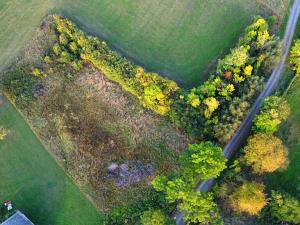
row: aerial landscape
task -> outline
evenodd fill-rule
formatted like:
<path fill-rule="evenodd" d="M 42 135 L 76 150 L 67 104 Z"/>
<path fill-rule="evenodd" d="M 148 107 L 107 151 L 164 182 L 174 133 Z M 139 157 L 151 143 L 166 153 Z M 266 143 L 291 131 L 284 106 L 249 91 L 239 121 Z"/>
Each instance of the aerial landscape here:
<path fill-rule="evenodd" d="M 0 179 L 0 225 L 197 225 L 300 225 L 300 0 L 94 0 L 0 0 Z"/>

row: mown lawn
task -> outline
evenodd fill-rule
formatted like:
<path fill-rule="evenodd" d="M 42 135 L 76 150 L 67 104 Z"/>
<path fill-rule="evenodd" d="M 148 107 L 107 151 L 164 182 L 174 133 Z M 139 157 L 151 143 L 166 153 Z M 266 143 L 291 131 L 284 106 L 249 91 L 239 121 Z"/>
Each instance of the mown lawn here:
<path fill-rule="evenodd" d="M 109 44 L 148 69 L 164 74 L 186 86 L 195 86 L 207 78 L 208 68 L 214 65 L 216 59 L 229 50 L 233 46 L 241 32 L 254 16 L 260 13 L 257 1 L 247 0 L 208 0 L 202 1 L 187 0 L 183 1 L 167 0 L 84 0 L 0 0 L 0 7 L 0 70 L 8 65 L 11 61 L 23 47 L 33 31 L 46 13 L 61 13 L 73 19 L 86 30 L 107 40 Z"/>
<path fill-rule="evenodd" d="M 35 224 L 42 225 L 99 225 L 101 220 L 100 216 L 93 206 L 73 183 L 44 148 L 29 127 L 11 104 L 4 100 L 4 105 L 0 110 L 0 125 L 10 129 L 11 132 L 6 140 L 0 142 L 0 176 L 1 180 L 0 185 L 0 203 L 8 200 L 12 200 L 15 207 L 19 209 L 27 215 Z"/>

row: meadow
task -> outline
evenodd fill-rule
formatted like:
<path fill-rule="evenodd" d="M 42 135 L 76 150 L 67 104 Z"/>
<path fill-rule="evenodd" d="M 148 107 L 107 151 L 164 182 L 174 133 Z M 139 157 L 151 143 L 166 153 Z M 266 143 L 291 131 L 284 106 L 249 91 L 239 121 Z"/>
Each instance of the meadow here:
<path fill-rule="evenodd" d="M 110 45 L 149 70 L 155 71 L 167 76 L 186 86 L 194 86 L 204 81 L 218 58 L 229 50 L 239 37 L 240 33 L 255 15 L 262 13 L 260 1 L 242 0 L 228 0 L 220 2 L 219 0 L 202 1 L 146 0 L 125 1 L 95 0 L 84 1 L 76 0 L 48 0 L 44 1 L 32 0 L 5 0 L 0 2 L 0 26 L 1 30 L 0 39 L 0 70 L 8 66 L 24 46 L 46 13 L 61 13 L 79 24 L 85 30 L 107 40 Z"/>
<path fill-rule="evenodd" d="M 53 224 L 60 225 L 74 224 L 79 225 L 96 225 L 100 223 L 101 219 L 99 214 L 93 206 L 70 179 L 66 175 L 51 156 L 45 149 L 26 123 L 21 116 L 9 102 L 4 99 L 4 103 L 0 110 L 0 124 L 11 131 L 6 140 L 1 141 L 0 148 L 1 155 L 0 160 L 1 167 L 0 172 L 1 181 L 0 184 L 0 202 L 12 200 L 14 207 L 25 213 L 35 224 L 44 225 L 49 225 Z"/>

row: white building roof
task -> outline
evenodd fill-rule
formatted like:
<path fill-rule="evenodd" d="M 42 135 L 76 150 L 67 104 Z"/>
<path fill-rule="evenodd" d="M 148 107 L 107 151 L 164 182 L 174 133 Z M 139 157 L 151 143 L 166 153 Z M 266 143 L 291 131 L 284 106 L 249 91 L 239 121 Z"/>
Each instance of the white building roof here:
<path fill-rule="evenodd" d="M 0 225 L 34 225 L 24 214 L 19 211 L 15 211 L 17 212 L 15 213 L 5 221 L 2 223 Z"/>

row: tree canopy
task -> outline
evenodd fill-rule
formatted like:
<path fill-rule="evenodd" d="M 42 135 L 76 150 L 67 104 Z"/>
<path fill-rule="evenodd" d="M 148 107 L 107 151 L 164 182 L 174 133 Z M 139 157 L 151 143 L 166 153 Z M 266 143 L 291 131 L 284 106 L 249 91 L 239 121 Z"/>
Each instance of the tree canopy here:
<path fill-rule="evenodd" d="M 295 224 L 299 224 L 300 222 L 300 205 L 299 201 L 288 194 L 279 192 L 273 191 L 271 196 L 271 200 L 270 201 L 269 206 L 271 210 L 271 216 L 276 218 L 281 221 L 288 222 Z"/>
<path fill-rule="evenodd" d="M 197 223 L 215 225 L 219 225 L 223 224 L 222 220 L 221 219 L 219 210 L 214 200 L 212 193 L 205 193 L 193 191 L 189 191 L 191 192 L 186 192 L 182 197 L 182 201 L 179 205 L 180 210 L 184 213 L 185 217 L 184 218 L 187 223 L 188 224 L 192 224 Z"/>
<path fill-rule="evenodd" d="M 245 213 L 249 215 L 258 215 L 262 208 L 267 204 L 267 200 L 264 193 L 264 185 L 259 183 L 253 182 L 246 182 L 235 190 L 233 194 L 229 197 L 229 205 L 231 206 L 232 210 L 238 213 Z"/>
<path fill-rule="evenodd" d="M 254 124 L 253 128 L 254 132 L 260 132 L 264 133 L 271 134 L 277 131 L 280 124 L 287 119 L 290 113 L 290 107 L 287 101 L 284 99 L 280 97 L 276 96 L 270 96 L 272 97 L 267 97 L 263 102 L 260 113 L 254 120 Z"/>
<path fill-rule="evenodd" d="M 252 167 L 253 173 L 260 174 L 268 172 L 272 172 L 285 165 L 286 165 L 288 152 L 286 148 L 280 139 L 272 135 L 259 133 L 252 136 L 248 139 L 248 143 L 244 149 L 245 156 L 244 154 L 245 163 Z"/>
<path fill-rule="evenodd" d="M 167 223 L 168 218 L 165 215 L 161 210 L 150 210 L 143 212 L 143 214 L 141 216 L 141 224 L 144 225 L 166 225 Z"/>
<path fill-rule="evenodd" d="M 199 176 L 200 179 L 207 179 L 214 178 L 220 175 L 220 174 L 226 167 L 226 162 L 227 160 L 223 157 L 222 148 L 215 145 L 211 142 L 203 142 L 199 144 L 193 144 L 189 145 L 187 151 L 183 154 L 181 158 L 182 164 L 183 169 L 185 173 L 189 174 L 189 177 L 195 177 Z"/>

